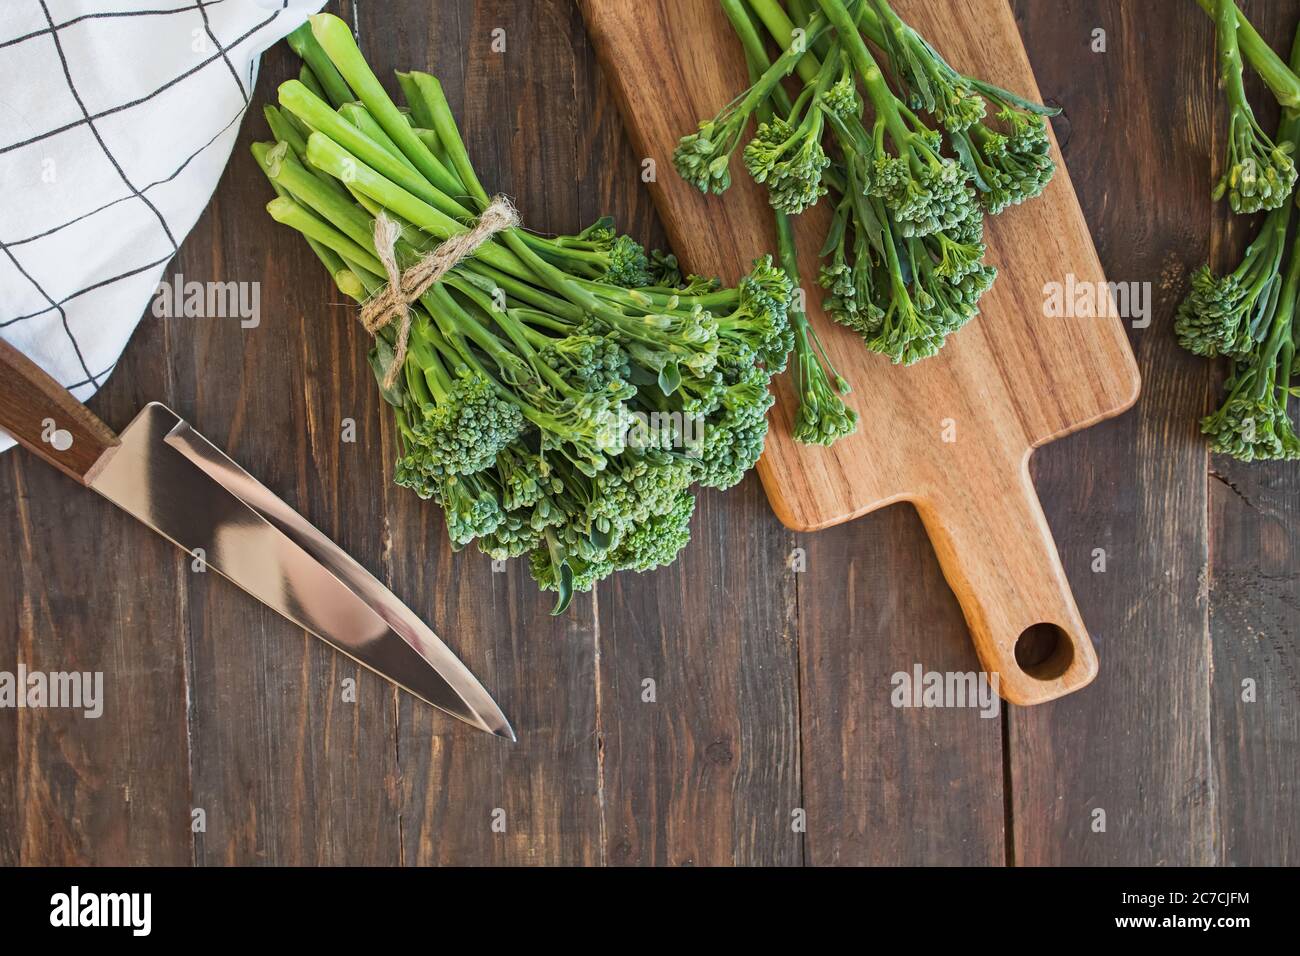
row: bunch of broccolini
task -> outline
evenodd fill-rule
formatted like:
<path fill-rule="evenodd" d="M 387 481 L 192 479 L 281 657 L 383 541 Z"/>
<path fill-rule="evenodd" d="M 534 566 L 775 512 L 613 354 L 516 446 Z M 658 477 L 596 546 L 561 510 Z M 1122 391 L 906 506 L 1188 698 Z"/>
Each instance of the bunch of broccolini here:
<path fill-rule="evenodd" d="M 997 273 L 984 260 L 983 218 L 1041 194 L 1054 173 L 1045 118 L 1054 111 L 957 71 L 883 0 L 720 0 L 745 50 L 753 84 L 715 116 L 681 139 L 673 157 L 679 173 L 703 192 L 722 193 L 730 184 L 730 160 L 739 149 L 747 172 L 764 186 L 778 217 L 799 214 L 829 194 L 836 205 L 819 278 L 829 315 L 860 334 L 868 348 L 906 365 L 936 354 L 950 334 L 971 320 Z M 838 398 L 848 387 L 826 364 L 813 336 L 800 336 L 796 321 L 795 359 L 801 403 L 797 439 L 825 443 L 853 430 L 857 418 Z M 797 74 L 797 91 L 792 97 L 785 80 Z M 901 93 L 886 82 L 887 67 Z M 757 123 L 742 151 L 751 120 Z"/>
<path fill-rule="evenodd" d="M 514 228 L 495 234 L 413 303 L 401 367 L 393 372 L 402 332 L 396 323 L 377 329 L 370 358 L 385 399 L 392 408 L 401 450 L 395 481 L 441 504 L 454 546 L 475 542 L 493 558 L 526 556 L 537 584 L 558 594 L 556 612 L 615 569 L 647 570 L 672 562 L 689 538 L 693 483 L 724 490 L 738 482 L 763 451 L 772 376 L 784 368 L 795 337 L 787 321 L 792 280 L 766 257 L 733 289 L 678 273 L 671 257 L 648 257 L 640 246 L 602 220 L 578 235 L 547 238 Z M 289 39 L 305 62 L 300 77 L 279 87 L 279 105 L 265 111 L 276 142 L 254 144 L 253 152 L 278 194 L 267 208 L 276 220 L 302 232 L 343 292 L 362 302 L 390 282 L 374 235 L 380 214 L 401 230 L 392 251 L 402 271 L 473 222 L 492 202 L 476 175 L 437 79 L 418 72 L 397 75 L 408 108 L 396 107 L 367 65 L 343 21 L 319 14 Z"/>
<path fill-rule="evenodd" d="M 1296 316 L 1300 287 L 1300 246 L 1293 228 L 1292 198 L 1297 178 L 1292 159 L 1300 143 L 1300 80 L 1292 72 L 1300 67 L 1300 33 L 1293 47 L 1290 70 L 1274 55 L 1231 0 L 1197 0 L 1214 17 L 1221 84 L 1229 105 L 1229 146 L 1224 172 L 1212 195 L 1217 200 L 1226 193 L 1235 212 L 1267 211 L 1261 230 L 1235 269 L 1218 276 L 1205 264 L 1194 273 L 1189 294 L 1179 307 L 1175 327 L 1181 345 L 1199 356 L 1229 358 L 1230 368 L 1223 405 L 1200 423 L 1214 451 L 1245 461 L 1300 458 L 1300 445 L 1289 410 L 1290 399 L 1298 394 L 1293 382 L 1296 346 L 1300 328 Z M 1276 137 L 1270 140 L 1258 125 L 1244 91 L 1242 53 L 1257 67 L 1285 107 Z"/>

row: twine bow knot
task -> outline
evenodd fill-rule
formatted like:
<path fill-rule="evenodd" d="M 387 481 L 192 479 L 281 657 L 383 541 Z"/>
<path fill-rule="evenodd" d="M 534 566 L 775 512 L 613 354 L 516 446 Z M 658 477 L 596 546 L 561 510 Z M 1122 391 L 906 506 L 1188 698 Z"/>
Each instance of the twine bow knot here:
<path fill-rule="evenodd" d="M 369 298 L 362 307 L 360 318 L 367 331 L 373 336 L 396 320 L 400 322 L 395 339 L 394 357 L 385 375 L 383 386 L 388 388 L 395 384 L 405 359 L 411 326 L 411 305 L 451 270 L 497 233 L 519 225 L 518 213 L 506 197 L 497 195 L 479 217 L 473 228 L 445 240 L 403 272 L 396 261 L 395 246 L 401 234 L 401 227 L 381 212 L 374 223 L 374 238 L 377 255 L 387 274 L 388 285 Z"/>

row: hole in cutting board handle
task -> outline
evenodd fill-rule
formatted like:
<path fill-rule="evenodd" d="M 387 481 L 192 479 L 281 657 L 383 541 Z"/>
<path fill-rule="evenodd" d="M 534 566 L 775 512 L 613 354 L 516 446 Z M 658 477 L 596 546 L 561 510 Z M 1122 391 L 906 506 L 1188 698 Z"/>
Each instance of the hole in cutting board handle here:
<path fill-rule="evenodd" d="M 1024 673 L 1038 680 L 1048 681 L 1058 679 L 1068 671 L 1074 660 L 1073 642 L 1065 631 L 1057 625 L 1045 622 L 1032 625 L 1024 630 L 1017 639 L 1014 650 L 1016 663 Z"/>

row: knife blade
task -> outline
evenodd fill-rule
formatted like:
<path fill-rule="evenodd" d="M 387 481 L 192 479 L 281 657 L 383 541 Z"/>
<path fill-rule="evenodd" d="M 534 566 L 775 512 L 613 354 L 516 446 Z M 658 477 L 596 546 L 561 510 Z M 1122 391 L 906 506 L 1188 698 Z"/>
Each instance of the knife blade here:
<path fill-rule="evenodd" d="M 0 424 L 29 449 L 94 490 L 303 629 L 426 702 L 485 732 L 515 740 L 509 721 L 477 679 L 422 620 L 348 554 L 162 403 L 151 403 L 117 436 L 14 347 L 0 343 Z"/>

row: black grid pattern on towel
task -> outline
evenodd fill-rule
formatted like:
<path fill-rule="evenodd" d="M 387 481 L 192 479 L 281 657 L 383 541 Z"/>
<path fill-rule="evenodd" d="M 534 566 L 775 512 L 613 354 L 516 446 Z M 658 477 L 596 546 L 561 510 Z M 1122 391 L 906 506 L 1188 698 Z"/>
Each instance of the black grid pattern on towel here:
<path fill-rule="evenodd" d="M 151 189 L 173 180 L 195 159 L 241 119 L 250 99 L 251 75 L 247 86 L 233 65 L 229 53 L 275 20 L 288 6 L 288 0 L 281 0 L 280 7 L 228 44 L 223 45 L 212 31 L 206 9 L 231 0 L 195 0 L 187 5 L 163 9 L 148 5 L 136 10 L 89 13 L 56 23 L 46 0 L 38 0 L 48 26 L 0 43 L 0 50 L 42 37 L 49 37 L 53 41 L 68 88 L 82 114 L 82 118 L 26 140 L 0 148 L 0 154 L 45 140 L 78 127 L 87 126 L 94 140 L 130 194 L 32 235 L 0 243 L 0 252 L 48 305 L 35 312 L 14 317 L 0 317 L 0 329 L 53 311 L 57 313 L 85 378 L 64 385 L 70 389 L 88 385 L 98 387 L 114 366 L 96 372 L 91 370 L 69 322 L 65 305 L 83 295 L 166 263 L 176 253 L 178 244 L 170 224 L 147 195 Z M 92 114 L 87 109 L 75 83 L 60 41 L 60 31 L 87 20 L 164 16 L 199 11 L 208 39 L 217 52 L 180 74 L 169 79 L 147 94 Z M 168 175 L 140 187 L 130 180 L 96 128 L 96 121 L 141 104 L 187 79 L 217 60 L 223 61 L 239 90 L 241 106 L 226 126 L 197 150 L 190 154 Z M 143 263 L 126 266 L 118 273 L 55 299 L 22 265 L 12 250 L 28 242 L 52 235 L 113 205 L 130 202 L 140 203 L 150 211 L 171 251 L 166 256 Z"/>

